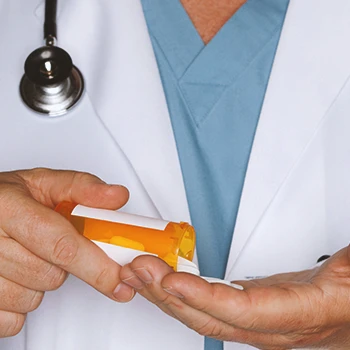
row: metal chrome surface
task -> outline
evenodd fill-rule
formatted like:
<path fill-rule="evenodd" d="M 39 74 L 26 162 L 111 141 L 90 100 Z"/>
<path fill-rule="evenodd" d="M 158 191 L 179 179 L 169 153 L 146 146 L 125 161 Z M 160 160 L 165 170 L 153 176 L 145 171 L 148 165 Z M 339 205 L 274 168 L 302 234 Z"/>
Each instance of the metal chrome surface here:
<path fill-rule="evenodd" d="M 81 72 L 74 66 L 68 78 L 61 82 L 56 84 L 43 86 L 35 84 L 29 80 L 25 74 L 23 77 L 20 86 L 20 93 L 23 100 L 28 107 L 37 112 L 53 117 L 64 115 L 69 110 L 74 107 L 81 97 L 84 89 L 84 82 Z"/>
<path fill-rule="evenodd" d="M 84 80 L 80 71 L 75 67 L 69 54 L 64 50 L 56 46 L 57 30 L 56 20 L 57 14 L 57 0 L 45 0 L 45 7 L 44 37 L 46 45 L 35 50 L 29 55 L 25 62 L 25 73 L 20 83 L 20 94 L 25 104 L 31 109 L 35 111 L 51 117 L 61 116 L 74 106 L 81 98 L 84 88 Z"/>

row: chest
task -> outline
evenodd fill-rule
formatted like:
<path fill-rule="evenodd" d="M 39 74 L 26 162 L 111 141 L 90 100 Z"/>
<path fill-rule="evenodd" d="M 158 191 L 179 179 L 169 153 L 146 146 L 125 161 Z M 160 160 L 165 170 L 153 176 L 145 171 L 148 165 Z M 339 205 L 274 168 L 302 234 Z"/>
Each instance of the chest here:
<path fill-rule="evenodd" d="M 227 21 L 247 0 L 226 0 L 222 1 L 208 0 L 201 1 L 191 0 L 181 0 L 182 3 L 203 41 L 207 44 L 212 39 Z"/>

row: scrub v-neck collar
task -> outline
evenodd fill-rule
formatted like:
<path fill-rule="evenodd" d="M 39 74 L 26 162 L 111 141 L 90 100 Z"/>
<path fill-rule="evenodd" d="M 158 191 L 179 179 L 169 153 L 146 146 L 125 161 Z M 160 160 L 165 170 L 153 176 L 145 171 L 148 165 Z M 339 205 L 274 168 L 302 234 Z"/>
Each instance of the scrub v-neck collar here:
<path fill-rule="evenodd" d="M 284 19 L 289 0 L 248 0 L 226 23 L 210 42 L 205 45 L 184 8 L 179 0 L 143 0 L 144 11 L 147 12 L 147 19 L 149 30 L 155 42 L 160 48 L 168 62 L 191 112 L 198 126 L 204 118 L 205 119 L 228 86 L 234 84 L 244 73 L 251 63 L 279 30 Z"/>

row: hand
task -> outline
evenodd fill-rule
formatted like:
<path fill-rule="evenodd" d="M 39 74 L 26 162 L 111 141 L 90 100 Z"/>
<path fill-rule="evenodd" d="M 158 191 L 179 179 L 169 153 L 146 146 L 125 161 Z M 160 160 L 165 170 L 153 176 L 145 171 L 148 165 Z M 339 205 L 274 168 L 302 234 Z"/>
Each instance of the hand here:
<path fill-rule="evenodd" d="M 54 290 L 61 286 L 67 277 L 68 271 L 89 284 L 105 295 L 115 300 L 114 291 L 119 283 L 120 266 L 113 261 L 93 243 L 79 234 L 67 220 L 52 210 L 60 201 L 69 201 L 100 208 L 116 209 L 125 204 L 128 198 L 128 191 L 124 187 L 108 185 L 90 174 L 65 171 L 52 171 L 45 168 L 25 171 L 0 173 L 0 337 L 12 336 L 18 333 L 23 326 L 26 314 L 38 307 L 42 300 L 45 291 Z M 124 300 L 133 298 L 132 288 L 125 288 L 120 292 Z"/>
<path fill-rule="evenodd" d="M 160 259 L 148 256 L 138 257 L 130 264 L 123 267 L 120 276 L 124 283 L 134 288 L 143 296 L 167 313 L 202 335 L 222 340 L 249 344 L 261 349 L 292 349 L 299 348 L 350 349 L 350 249 L 345 248 L 329 259 L 320 267 L 302 272 L 282 274 L 263 279 L 250 281 L 234 281 L 244 287 L 243 291 L 221 284 L 210 284 L 198 277 L 183 273 L 176 273 Z"/>

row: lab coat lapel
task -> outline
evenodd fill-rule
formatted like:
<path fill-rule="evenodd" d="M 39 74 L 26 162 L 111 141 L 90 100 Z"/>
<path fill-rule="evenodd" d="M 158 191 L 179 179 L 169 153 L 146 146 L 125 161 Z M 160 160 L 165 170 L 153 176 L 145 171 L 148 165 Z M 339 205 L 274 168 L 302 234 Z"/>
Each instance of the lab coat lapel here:
<path fill-rule="evenodd" d="M 284 182 L 288 180 L 288 175 L 315 132 L 319 124 L 350 74 L 350 46 L 346 44 L 350 35 L 350 2 L 346 0 L 339 0 L 330 4 L 328 0 L 311 0 L 303 1 L 291 0 L 269 84 L 256 135 L 248 168 L 227 268 L 227 276 L 232 276 L 234 265 L 249 239 L 254 239 L 253 235 L 255 229 Z"/>
<path fill-rule="evenodd" d="M 166 219 L 190 221 L 183 181 L 170 120 L 158 70 L 141 5 L 140 0 L 119 0 L 115 1 L 99 0 L 77 0 L 64 2 L 59 11 L 59 43 L 72 54 L 74 61 L 81 69 L 86 79 L 87 93 L 98 114 L 108 130 L 123 151 L 138 175 L 140 180 L 162 217 Z M 84 16 L 85 28 L 76 28 L 75 20 L 79 16 Z"/>

